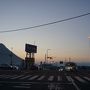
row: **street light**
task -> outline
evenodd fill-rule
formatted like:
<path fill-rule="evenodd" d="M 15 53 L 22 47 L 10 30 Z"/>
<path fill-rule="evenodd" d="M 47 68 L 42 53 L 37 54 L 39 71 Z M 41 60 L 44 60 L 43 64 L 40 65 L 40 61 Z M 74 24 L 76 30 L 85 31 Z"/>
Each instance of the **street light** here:
<path fill-rule="evenodd" d="M 47 49 L 45 56 L 45 64 L 48 60 L 48 51 L 52 49 Z"/>
<path fill-rule="evenodd" d="M 47 49 L 47 60 L 48 58 L 48 51 L 52 49 Z"/>

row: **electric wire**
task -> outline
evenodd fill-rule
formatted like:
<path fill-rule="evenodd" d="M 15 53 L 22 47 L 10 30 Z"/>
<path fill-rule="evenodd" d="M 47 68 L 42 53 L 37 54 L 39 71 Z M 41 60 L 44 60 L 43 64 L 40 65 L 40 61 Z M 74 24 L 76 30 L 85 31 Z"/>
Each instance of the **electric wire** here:
<path fill-rule="evenodd" d="M 18 31 L 22 31 L 35 28 L 46 26 L 58 23 L 67 21 L 78 18 L 85 16 L 90 15 L 90 13 L 85 13 L 87 14 L 84 14 L 72 17 L 60 20 L 47 23 L 38 25 L 33 26 L 24 28 L 17 29 L 11 30 L 0 31 L 0 33 L 15 32 Z"/>

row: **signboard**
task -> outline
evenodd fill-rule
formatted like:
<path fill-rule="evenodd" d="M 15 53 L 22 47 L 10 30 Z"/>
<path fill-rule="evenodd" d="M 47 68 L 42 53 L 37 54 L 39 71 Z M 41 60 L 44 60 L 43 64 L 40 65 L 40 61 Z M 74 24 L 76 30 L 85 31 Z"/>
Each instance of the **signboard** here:
<path fill-rule="evenodd" d="M 29 53 L 37 53 L 37 46 L 36 45 L 26 44 L 25 45 L 25 51 Z"/>

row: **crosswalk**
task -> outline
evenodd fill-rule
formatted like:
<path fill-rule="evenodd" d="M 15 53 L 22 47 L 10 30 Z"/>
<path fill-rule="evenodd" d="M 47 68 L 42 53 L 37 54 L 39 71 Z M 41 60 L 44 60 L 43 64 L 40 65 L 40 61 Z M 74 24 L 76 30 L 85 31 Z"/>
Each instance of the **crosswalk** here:
<path fill-rule="evenodd" d="M 4 74 L 0 75 L 0 84 L 3 88 L 4 84 L 4 82 L 2 82 L 2 80 L 5 81 L 5 86 L 7 82 L 7 87 L 18 88 L 22 88 L 34 90 L 30 88 L 34 88 L 35 87 L 35 89 L 39 84 L 39 87 L 42 87 L 42 84 L 44 88 L 47 84 L 47 87 L 51 89 L 47 89 L 49 90 L 62 90 L 60 89 L 64 90 L 67 90 L 67 88 L 65 87 L 69 86 L 70 89 L 68 90 L 81 90 L 79 84 L 78 86 L 77 82 L 80 84 L 84 85 L 88 83 L 88 86 L 85 87 L 87 87 L 90 86 L 90 78 L 86 76 L 81 76 L 77 75 L 71 76 L 73 75 L 69 75 L 65 74 L 67 75 L 63 75 L 57 74 L 59 75 L 49 74 L 51 75 L 45 74 L 41 74 L 35 73 L 37 74 L 25 74 L 21 75 L 20 73 L 20 75 L 16 74 L 17 75 Z M 62 89 L 62 88 L 66 88 L 66 89 Z M 9 79 L 10 81 L 8 84 Z M 90 90 L 90 89 L 88 89 L 86 90 Z M 34 86 L 36 85 L 36 87 Z M 40 90 L 42 90 L 41 88 Z M 71 89 L 72 88 L 74 89 Z"/>
<path fill-rule="evenodd" d="M 75 79 L 79 81 L 80 82 L 85 83 L 87 82 L 83 79 L 77 76 L 75 76 Z"/>
<path fill-rule="evenodd" d="M 58 81 L 62 81 L 62 79 L 59 75 L 58 77 Z"/>
<path fill-rule="evenodd" d="M 83 77 L 87 80 L 90 81 L 90 78 L 86 77 Z"/>
<path fill-rule="evenodd" d="M 36 80 L 40 80 L 39 81 L 45 78 L 44 74 L 43 76 L 42 76 Z"/>
<path fill-rule="evenodd" d="M 53 81 L 54 77 L 55 76 L 50 76 L 48 79 L 48 81 Z"/>
<path fill-rule="evenodd" d="M 26 80 L 31 81 L 29 80 L 34 81 L 32 80 L 41 81 L 45 80 L 48 81 L 55 81 L 56 80 L 58 82 L 63 81 L 63 80 L 62 76 L 58 75 L 56 76 L 52 75 L 48 76 L 44 75 L 40 75 L 36 74 L 38 75 L 12 75 L 14 76 L 10 75 L 0 75 L 0 79 L 7 79 L 16 80 L 14 79 L 22 80 Z M 90 82 L 90 78 L 88 77 L 83 76 L 85 77 L 75 76 L 71 77 L 73 76 L 67 76 L 67 75 L 63 78 L 65 78 L 67 82 L 71 82 L 77 80 L 78 82 L 85 83 Z"/>
<path fill-rule="evenodd" d="M 33 75 L 28 75 L 20 78 L 21 80 L 31 77 Z"/>
<path fill-rule="evenodd" d="M 36 79 L 39 75 L 35 75 L 35 76 L 29 78 L 28 80 L 32 80 Z"/>

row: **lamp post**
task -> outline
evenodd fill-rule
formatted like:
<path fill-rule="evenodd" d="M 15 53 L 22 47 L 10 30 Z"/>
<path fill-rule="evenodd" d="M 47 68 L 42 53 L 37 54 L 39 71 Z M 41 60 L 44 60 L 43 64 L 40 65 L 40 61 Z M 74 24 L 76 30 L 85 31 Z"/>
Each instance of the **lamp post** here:
<path fill-rule="evenodd" d="M 45 56 L 45 63 L 48 62 L 48 51 L 52 49 L 47 49 Z"/>

